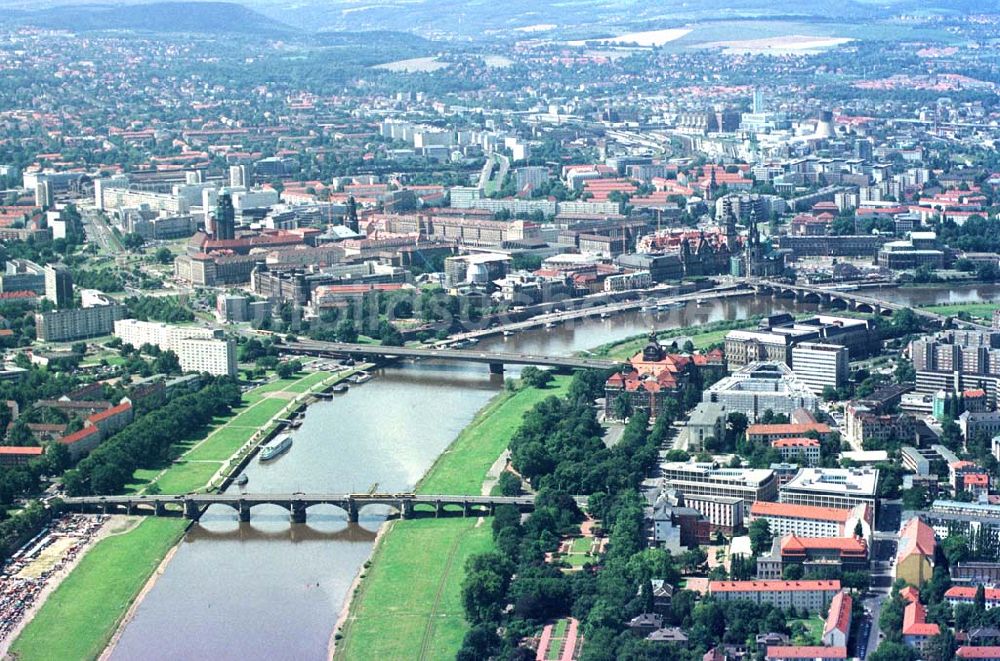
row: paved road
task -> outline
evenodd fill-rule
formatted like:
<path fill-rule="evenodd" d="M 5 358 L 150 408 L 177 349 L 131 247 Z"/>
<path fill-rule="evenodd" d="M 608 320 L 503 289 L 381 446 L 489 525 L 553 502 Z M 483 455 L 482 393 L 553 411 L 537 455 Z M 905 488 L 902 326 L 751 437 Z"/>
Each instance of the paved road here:
<path fill-rule="evenodd" d="M 81 219 L 88 241 L 94 243 L 102 250 L 109 253 L 116 254 L 122 251 L 122 246 L 101 213 L 94 207 L 80 206 Z"/>

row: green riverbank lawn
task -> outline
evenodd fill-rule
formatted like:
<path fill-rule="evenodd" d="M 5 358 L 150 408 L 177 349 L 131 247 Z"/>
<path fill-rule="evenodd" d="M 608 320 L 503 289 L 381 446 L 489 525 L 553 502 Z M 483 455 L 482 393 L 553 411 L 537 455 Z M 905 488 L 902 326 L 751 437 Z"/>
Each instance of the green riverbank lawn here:
<path fill-rule="evenodd" d="M 417 486 L 416 492 L 428 494 L 479 495 L 487 472 L 506 448 L 520 424 L 525 413 L 541 401 L 551 396 L 561 397 L 566 394 L 571 381 L 570 376 L 556 376 L 546 389 L 526 388 L 513 393 L 505 391 L 496 397 L 480 411 L 446 451 L 441 454 Z"/>
<path fill-rule="evenodd" d="M 53 659 L 95 659 L 100 655 L 133 601 L 168 551 L 179 541 L 187 522 L 180 519 L 164 518 L 146 518 L 132 531 L 103 539 L 83 557 L 76 568 L 49 597 L 44 605 L 13 644 L 10 655 L 23 661 L 49 661 Z"/>
<path fill-rule="evenodd" d="M 183 533 L 187 521 L 170 518 L 147 518 L 131 531 L 102 540 L 84 556 L 78 566 L 43 605 L 12 647 L 22 660 L 93 659 L 99 656 L 145 582 Z M 244 395 L 245 406 L 235 410 L 229 418 L 216 418 L 212 425 L 196 438 L 180 439 L 172 449 L 181 457 L 164 469 L 138 469 L 126 490 L 133 493 L 143 490 L 153 481 L 163 494 L 179 494 L 203 489 L 224 463 L 250 439 L 251 435 L 285 407 L 293 396 L 315 386 L 332 374 L 320 372 L 268 384 Z M 290 393 L 287 397 L 266 395 L 279 391 Z"/>
<path fill-rule="evenodd" d="M 955 316 L 962 312 L 968 313 L 974 319 L 982 320 L 988 323 L 992 321 L 992 316 L 995 310 L 1000 309 L 1000 304 L 996 303 L 987 303 L 980 302 L 976 303 L 967 303 L 949 304 L 925 306 L 921 308 L 935 313 L 946 315 Z"/>
<path fill-rule="evenodd" d="M 714 344 L 723 342 L 726 335 L 730 330 L 755 326 L 760 319 L 756 317 L 748 320 L 715 322 L 696 327 L 676 328 L 657 332 L 657 336 L 664 344 L 669 345 L 671 340 L 683 338 L 691 339 L 696 349 L 702 349 Z M 602 345 L 592 352 L 587 352 L 586 356 L 597 357 L 604 357 L 620 360 L 626 360 L 642 350 L 648 342 L 648 334 L 634 336 L 621 341 L 613 342 Z"/>
<path fill-rule="evenodd" d="M 489 551 L 492 547 L 492 534 L 490 525 L 476 526 L 476 519 L 446 518 L 396 521 L 383 537 L 355 597 L 351 619 L 343 630 L 345 637 L 338 644 L 336 658 L 354 661 L 394 659 L 454 659 L 468 628 L 461 603 L 461 584 L 466 560 L 472 555 Z"/>

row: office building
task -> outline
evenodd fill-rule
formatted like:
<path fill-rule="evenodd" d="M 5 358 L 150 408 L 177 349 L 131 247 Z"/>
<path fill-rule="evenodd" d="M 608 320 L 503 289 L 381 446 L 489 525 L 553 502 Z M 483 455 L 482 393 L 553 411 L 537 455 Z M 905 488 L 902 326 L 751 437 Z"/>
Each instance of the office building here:
<path fill-rule="evenodd" d="M 896 441 L 904 443 L 912 443 L 916 437 L 916 427 L 914 418 L 907 413 L 889 414 L 880 414 L 862 402 L 849 402 L 845 408 L 845 440 L 855 446 L 862 446 L 866 441 L 877 446 L 884 446 L 887 442 Z"/>
<path fill-rule="evenodd" d="M 797 409 L 816 410 L 819 398 L 786 364 L 779 362 L 758 362 L 745 366 L 706 389 L 703 394 L 703 401 L 723 404 L 728 411 L 744 413 L 751 421 L 759 420 L 769 409 L 772 413 L 789 415 Z"/>
<path fill-rule="evenodd" d="M 907 587 L 899 592 L 903 599 L 909 603 L 905 606 L 904 611 L 902 632 L 903 642 L 921 653 L 931 638 L 940 634 L 940 628 L 938 624 L 927 622 L 926 607 L 920 602 L 918 590 L 912 587 Z"/>
<path fill-rule="evenodd" d="M 0 276 L 0 292 L 5 293 L 20 291 L 31 291 L 41 295 L 46 295 L 46 279 L 44 267 L 25 259 L 12 259 L 5 263 L 4 271 Z"/>
<path fill-rule="evenodd" d="M 245 322 L 250 320 L 249 299 L 245 296 L 225 294 L 218 294 L 216 302 L 216 315 L 219 320 L 223 322 Z"/>
<path fill-rule="evenodd" d="M 44 269 L 45 287 L 45 296 L 58 308 L 65 308 L 71 306 L 73 299 L 73 285 L 71 273 L 65 265 L 60 264 L 46 265 Z"/>
<path fill-rule="evenodd" d="M 792 348 L 803 343 L 843 346 L 849 350 L 849 356 L 856 359 L 868 355 L 877 348 L 877 336 L 872 322 L 868 320 L 821 315 L 798 321 L 790 314 L 777 314 L 761 320 L 756 330 L 736 330 L 728 332 L 725 342 L 725 353 L 730 371 L 756 361 L 777 361 L 793 367 Z"/>
<path fill-rule="evenodd" d="M 873 513 L 876 509 L 876 499 L 879 471 L 871 467 L 846 469 L 805 467 L 788 483 L 782 486 L 779 492 L 779 501 L 783 503 L 845 509 L 850 509 L 860 505 L 868 505 Z"/>
<path fill-rule="evenodd" d="M 843 346 L 810 342 L 805 342 L 792 347 L 792 367 L 799 378 L 816 394 L 822 394 L 825 387 L 830 387 L 836 390 L 846 386 L 849 378 L 849 351 L 847 347 Z"/>
<path fill-rule="evenodd" d="M 967 586 L 952 586 L 945 592 L 944 597 L 953 607 L 959 604 L 974 604 L 977 587 Z M 992 587 L 986 587 L 984 591 L 985 603 L 986 609 L 991 609 L 1000 606 L 1000 589 Z"/>
<path fill-rule="evenodd" d="M 194 327 L 175 326 L 162 323 L 140 321 L 133 319 L 125 319 L 114 322 L 114 334 L 124 342 L 138 348 L 145 344 L 157 346 L 163 351 L 169 350 L 177 354 L 182 371 L 207 372 L 216 375 L 235 376 L 237 368 L 235 340 L 222 338 L 216 332 L 209 329 Z"/>
<path fill-rule="evenodd" d="M 745 505 L 742 497 L 715 496 L 695 494 L 689 490 L 683 496 L 684 505 L 701 513 L 710 523 L 713 530 L 720 530 L 730 535 L 736 530 L 743 527 Z"/>
<path fill-rule="evenodd" d="M 720 468 L 716 463 L 668 462 L 661 465 L 664 489 L 675 489 L 686 496 L 708 496 L 728 498 L 739 498 L 743 501 L 745 514 L 753 503 L 761 500 L 772 501 L 776 499 L 778 491 L 777 482 L 772 471 L 767 469 Z"/>
<path fill-rule="evenodd" d="M 820 443 L 818 439 L 803 437 L 796 437 L 775 440 L 771 443 L 771 447 L 779 451 L 784 462 L 798 462 L 808 466 L 818 465 L 820 461 Z"/>
<path fill-rule="evenodd" d="M 870 537 L 873 511 L 865 505 L 859 505 L 849 509 L 787 504 L 788 503 L 758 501 L 750 507 L 750 523 L 759 519 L 766 520 L 773 535 L 780 537 L 789 534 L 807 537 L 844 537 L 853 535 L 857 524 L 861 524 L 864 539 Z"/>

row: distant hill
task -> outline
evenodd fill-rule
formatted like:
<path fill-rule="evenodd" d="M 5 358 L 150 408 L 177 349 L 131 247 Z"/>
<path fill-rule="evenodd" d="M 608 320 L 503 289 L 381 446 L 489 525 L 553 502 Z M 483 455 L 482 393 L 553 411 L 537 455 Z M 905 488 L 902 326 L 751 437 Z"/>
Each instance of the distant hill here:
<path fill-rule="evenodd" d="M 264 35 L 291 32 L 291 27 L 237 3 L 227 2 L 154 2 L 145 4 L 113 5 L 65 5 L 37 11 L 6 11 L 0 19 L 2 23 L 34 26 L 43 28 L 64 29 L 79 32 L 109 30 L 130 30 L 160 33 L 232 33 Z"/>

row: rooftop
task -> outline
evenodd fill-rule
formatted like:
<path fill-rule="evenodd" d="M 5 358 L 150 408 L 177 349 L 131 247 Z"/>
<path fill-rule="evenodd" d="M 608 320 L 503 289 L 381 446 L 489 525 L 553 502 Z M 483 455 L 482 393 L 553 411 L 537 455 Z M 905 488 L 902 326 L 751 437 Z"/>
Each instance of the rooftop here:
<path fill-rule="evenodd" d="M 844 523 L 850 518 L 852 510 L 848 509 L 832 508 L 761 501 L 757 501 L 752 504 L 750 511 L 752 516 L 777 516 Z"/>
<path fill-rule="evenodd" d="M 842 588 L 839 580 L 800 580 L 796 581 L 786 580 L 748 580 L 744 581 L 709 581 L 709 593 L 722 592 L 755 592 L 778 591 L 816 591 L 823 590 L 838 591 Z"/>
<path fill-rule="evenodd" d="M 769 659 L 814 659 L 821 658 L 826 659 L 830 658 L 847 659 L 847 647 L 806 646 L 768 646 L 766 657 Z"/>
<path fill-rule="evenodd" d="M 870 468 L 837 469 L 833 468 L 802 468 L 794 478 L 781 488 L 782 492 L 795 490 L 801 492 L 833 493 L 841 496 L 875 498 L 879 474 L 878 470 Z"/>

